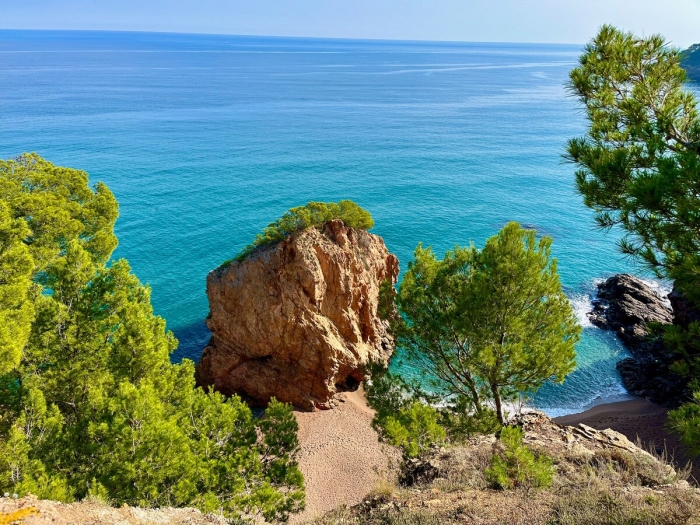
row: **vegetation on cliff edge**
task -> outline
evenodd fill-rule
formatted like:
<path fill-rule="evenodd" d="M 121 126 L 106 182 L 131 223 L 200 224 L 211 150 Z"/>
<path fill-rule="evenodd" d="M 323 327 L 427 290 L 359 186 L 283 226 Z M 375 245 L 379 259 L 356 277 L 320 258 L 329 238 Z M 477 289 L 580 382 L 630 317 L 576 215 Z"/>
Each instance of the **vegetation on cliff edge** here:
<path fill-rule="evenodd" d="M 340 219 L 348 226 L 361 229 L 370 229 L 375 225 L 369 212 L 350 200 L 344 200 L 337 203 L 310 202 L 303 206 L 292 208 L 275 221 L 264 228 L 262 233 L 258 234 L 253 242 L 245 247 L 234 259 L 239 262 L 244 260 L 259 247 L 272 245 L 282 241 L 294 233 L 312 227 L 319 227 L 331 220 Z M 232 261 L 227 261 L 221 266 L 227 266 Z"/>
<path fill-rule="evenodd" d="M 0 492 L 24 494 L 30 492 L 42 498 L 70 501 L 93 497 L 117 505 L 166 506 L 193 506 L 227 515 L 281 519 L 304 505 L 303 478 L 294 458 L 298 447 L 296 421 L 289 406 L 273 401 L 264 416 L 258 420 L 238 397 L 227 398 L 195 387 L 193 362 L 172 365 L 168 356 L 178 344 L 162 318 L 153 315 L 149 288 L 139 282 L 124 259 L 107 264 L 117 242 L 113 229 L 118 213 L 117 201 L 106 186 L 99 183 L 91 190 L 86 172 L 55 166 L 33 153 L 12 160 L 0 162 L 0 408 Z"/>
<path fill-rule="evenodd" d="M 686 71 L 689 79 L 696 82 L 700 82 L 700 43 L 691 46 L 682 53 L 681 65 Z"/>

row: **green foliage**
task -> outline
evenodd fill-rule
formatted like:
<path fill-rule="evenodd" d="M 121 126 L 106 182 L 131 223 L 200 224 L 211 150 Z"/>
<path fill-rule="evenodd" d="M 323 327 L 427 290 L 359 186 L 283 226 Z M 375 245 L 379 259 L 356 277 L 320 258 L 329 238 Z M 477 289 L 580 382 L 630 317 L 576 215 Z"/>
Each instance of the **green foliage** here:
<path fill-rule="evenodd" d="M 87 174 L 81 171 L 53 166 L 35 154 L 26 154 L 15 160 L 0 161 L 0 373 L 5 373 L 18 364 L 23 348 L 26 344 L 35 312 L 34 301 L 50 274 L 65 261 L 68 246 L 72 243 L 80 247 L 92 262 L 108 258 L 118 243 L 112 231 L 118 212 L 116 200 L 106 186 L 98 183 L 93 192 L 87 185 Z"/>
<path fill-rule="evenodd" d="M 578 67 L 571 72 L 571 90 L 585 107 L 590 126 L 586 136 L 568 141 L 567 157 L 578 165 L 576 183 L 586 205 L 595 210 L 597 223 L 604 228 L 621 227 L 625 235 L 620 244 L 622 252 L 642 262 L 659 276 L 673 279 L 676 288 L 697 308 L 700 304 L 700 119 L 697 98 L 683 86 L 687 75 L 680 65 L 688 66 L 699 53 L 696 45 L 685 53 L 669 47 L 660 35 L 641 38 L 605 25 L 586 48 Z M 700 379 L 700 348 L 697 342 L 700 329 L 696 323 L 686 327 L 675 326 L 667 328 L 665 342 L 680 358 L 671 370 L 692 379 Z M 700 423 L 691 416 L 694 409 L 692 403 L 687 409 L 676 412 L 674 425 L 685 436 L 697 435 L 699 425 L 693 430 L 681 423 L 680 418 L 688 416 L 687 424 L 692 426 Z"/>
<path fill-rule="evenodd" d="M 6 373 L 20 363 L 21 352 L 28 339 L 34 314 L 33 306 L 29 292 L 32 287 L 33 260 L 26 245 L 21 241 L 30 234 L 25 221 L 13 217 L 8 206 L 0 201 L 0 373 Z"/>
<path fill-rule="evenodd" d="M 419 457 L 432 445 L 439 445 L 449 441 L 453 443 L 461 442 L 475 434 L 492 433 L 500 428 L 494 411 L 485 409 L 478 413 L 468 412 L 468 404 L 463 398 L 457 397 L 446 400 L 425 391 L 417 384 L 409 384 L 401 377 L 390 372 L 381 365 L 372 365 L 370 369 L 371 380 L 365 382 L 364 386 L 368 403 L 376 412 L 373 425 L 383 440 L 401 449 L 405 457 Z"/>
<path fill-rule="evenodd" d="M 665 346 L 679 359 L 671 365 L 671 371 L 676 374 L 687 378 L 691 380 L 700 378 L 700 323 L 696 322 L 692 322 L 686 326 L 676 325 L 668 325 L 664 327 L 664 331 L 663 338 Z"/>
<path fill-rule="evenodd" d="M 444 441 L 446 434 L 445 430 L 438 422 L 439 415 L 437 410 L 418 401 L 414 401 L 409 407 L 403 407 L 393 415 L 388 416 L 382 420 L 381 426 L 386 441 L 393 445 L 401 448 L 407 457 L 417 457 L 423 454 L 431 444 L 438 444 Z"/>
<path fill-rule="evenodd" d="M 231 516 L 260 516 L 268 520 L 283 519 L 304 506 L 303 479 L 295 461 L 297 425 L 289 406 L 273 401 L 266 415 L 258 420 L 238 397 L 227 398 L 195 387 L 193 362 L 172 365 L 168 357 L 178 344 L 162 318 L 153 315 L 149 288 L 140 283 L 125 260 L 106 264 L 116 244 L 113 229 L 118 205 L 104 184 L 90 190 L 86 173 L 54 166 L 34 154 L 0 164 L 0 316 L 15 323 L 5 332 L 0 327 L 0 342 L 4 368 L 0 372 L 0 491 L 35 494 L 40 497 L 68 501 L 92 498 L 118 505 L 175 506 L 190 505 Z M 15 346 L 3 345 L 6 332 Z"/>
<path fill-rule="evenodd" d="M 429 405 L 425 397 L 419 389 L 411 386 L 401 377 L 391 373 L 381 365 L 371 365 L 370 370 L 371 380 L 364 383 L 368 404 L 376 410 L 373 425 L 383 440 L 401 449 L 405 457 L 417 457 L 427 450 L 430 445 L 444 443 L 446 436 L 445 428 L 439 423 L 440 415 L 439 411 Z"/>
<path fill-rule="evenodd" d="M 672 429 L 678 433 L 693 454 L 700 455 L 700 384 L 696 384 L 696 390 L 692 401 L 669 413 L 669 423 Z"/>
<path fill-rule="evenodd" d="M 481 410 L 475 411 L 471 409 L 471 400 L 464 396 L 456 396 L 449 401 L 440 412 L 441 416 L 441 424 L 446 428 L 450 440 L 454 443 L 464 442 L 475 435 L 493 434 L 501 428 L 497 413 L 493 410 L 485 406 Z"/>
<path fill-rule="evenodd" d="M 700 170 L 700 118 L 694 94 L 684 88 L 685 72 L 680 66 L 681 55 L 678 50 L 668 47 L 661 35 L 639 38 L 606 25 L 586 48 L 580 60 L 580 66 L 571 72 L 571 89 L 584 106 L 590 124 L 587 136 L 569 141 L 567 151 L 569 159 L 578 165 L 576 183 L 586 205 L 595 210 L 597 223 L 604 228 L 621 227 L 626 235 L 620 245 L 623 252 L 642 261 L 659 275 L 673 278 L 687 296 L 697 302 L 700 297 L 700 287 L 697 280 L 700 255 L 700 196 L 696 188 Z"/>
<path fill-rule="evenodd" d="M 486 469 L 485 474 L 487 481 L 496 488 L 507 490 L 518 487 L 537 488 L 544 488 L 551 485 L 553 477 L 551 459 L 543 455 L 535 455 L 528 447 L 523 444 L 523 430 L 518 427 L 504 427 L 500 434 L 500 442 L 502 449 L 492 455 L 491 466 Z"/>
<path fill-rule="evenodd" d="M 267 246 L 281 242 L 293 233 L 304 230 L 310 227 L 318 227 L 333 219 L 340 219 L 349 227 L 364 229 L 371 229 L 374 223 L 370 213 L 351 201 L 344 200 L 336 203 L 310 202 L 303 206 L 293 208 L 288 211 L 280 218 L 263 229 L 262 233 L 257 235 L 253 243 L 245 247 L 234 259 L 239 262 L 245 259 L 258 247 Z"/>
<path fill-rule="evenodd" d="M 570 303 L 562 291 L 555 260 L 550 257 L 551 239 L 544 237 L 537 241 L 534 231 L 522 229 L 517 223 L 509 223 L 495 236 L 487 240 L 484 249 L 455 247 L 439 261 L 432 251 L 419 245 L 415 252 L 415 260 L 410 263 L 397 297 L 398 308 L 406 322 L 397 327 L 398 341 L 412 359 L 428 372 L 436 392 L 468 400 L 465 410 L 479 415 L 489 401 L 493 402 L 500 425 L 505 424 L 503 403 L 535 391 L 546 381 L 560 381 L 575 368 L 575 344 L 580 336 L 580 328 Z"/>

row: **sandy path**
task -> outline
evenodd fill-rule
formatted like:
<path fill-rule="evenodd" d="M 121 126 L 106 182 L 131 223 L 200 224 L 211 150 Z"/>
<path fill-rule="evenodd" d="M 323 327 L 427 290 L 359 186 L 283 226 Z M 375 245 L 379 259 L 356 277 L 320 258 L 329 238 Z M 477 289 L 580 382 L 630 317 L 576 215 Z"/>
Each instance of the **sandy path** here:
<path fill-rule="evenodd" d="M 610 428 L 623 434 L 634 443 L 638 437 L 646 448 L 655 448 L 660 451 L 665 447 L 677 464 L 684 466 L 689 461 L 693 461 L 694 465 L 693 477 L 700 481 L 700 459 L 689 456 L 676 436 L 666 428 L 666 417 L 668 409 L 642 398 L 627 401 L 598 405 L 584 412 L 555 418 L 554 421 L 560 424 L 573 426 L 583 423 L 599 430 Z"/>
<path fill-rule="evenodd" d="M 391 457 L 392 464 L 396 465 L 400 457 L 395 450 L 379 442 L 378 437 L 371 425 L 374 412 L 366 403 L 362 391 L 342 393 L 338 399 L 344 400 L 336 409 L 313 412 L 295 412 L 299 425 L 299 437 L 301 448 L 299 459 L 300 468 L 305 477 L 306 489 L 306 511 L 291 518 L 290 523 L 298 523 L 310 520 L 342 504 L 353 505 L 359 502 L 382 481 L 391 477 L 388 469 Z"/>

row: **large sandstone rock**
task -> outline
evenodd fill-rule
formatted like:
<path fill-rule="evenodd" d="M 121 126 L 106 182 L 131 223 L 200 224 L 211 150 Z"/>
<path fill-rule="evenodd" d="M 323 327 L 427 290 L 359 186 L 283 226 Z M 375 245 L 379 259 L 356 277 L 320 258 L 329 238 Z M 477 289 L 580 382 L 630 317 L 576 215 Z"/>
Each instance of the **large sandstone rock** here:
<path fill-rule="evenodd" d="M 254 252 L 245 260 L 211 272 L 207 279 L 207 294 L 211 305 L 207 323 L 213 335 L 197 366 L 197 380 L 199 385 L 212 385 L 224 394 L 238 393 L 251 402 L 264 405 L 272 396 L 303 409 L 330 408 L 337 390 L 352 389 L 364 378 L 364 366 L 370 361 L 387 363 L 395 345 L 387 330 L 389 324 L 377 315 L 380 284 L 387 280 L 395 285 L 399 271 L 398 259 L 388 251 L 382 239 L 363 230 L 350 228 L 337 220 L 327 223 L 323 229 L 311 228 L 293 235 L 279 244 Z"/>

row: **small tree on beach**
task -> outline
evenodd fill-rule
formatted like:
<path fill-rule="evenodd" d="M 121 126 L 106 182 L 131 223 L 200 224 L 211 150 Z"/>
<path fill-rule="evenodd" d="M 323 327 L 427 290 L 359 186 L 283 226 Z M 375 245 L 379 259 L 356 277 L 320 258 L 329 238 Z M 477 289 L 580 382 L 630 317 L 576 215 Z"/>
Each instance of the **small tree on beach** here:
<path fill-rule="evenodd" d="M 399 344 L 406 349 L 411 359 L 420 364 L 428 371 L 435 389 L 447 396 L 458 396 L 470 401 L 471 408 L 479 414 L 488 402 L 493 402 L 500 424 L 506 424 L 504 403 L 517 399 L 519 395 L 533 393 L 547 381 L 561 382 L 575 367 L 575 344 L 580 336 L 580 328 L 570 303 L 562 291 L 555 260 L 551 258 L 551 239 L 546 236 L 537 241 L 535 231 L 522 229 L 517 223 L 509 223 L 480 250 L 474 247 L 455 247 L 440 261 L 430 249 L 418 245 L 397 297 L 397 304 L 405 320 L 398 328 Z"/>

